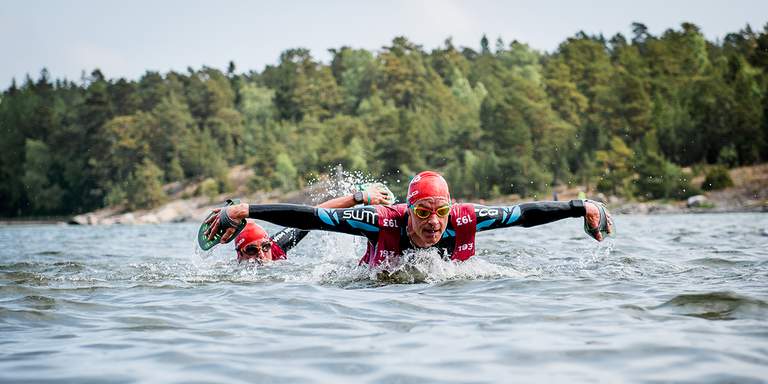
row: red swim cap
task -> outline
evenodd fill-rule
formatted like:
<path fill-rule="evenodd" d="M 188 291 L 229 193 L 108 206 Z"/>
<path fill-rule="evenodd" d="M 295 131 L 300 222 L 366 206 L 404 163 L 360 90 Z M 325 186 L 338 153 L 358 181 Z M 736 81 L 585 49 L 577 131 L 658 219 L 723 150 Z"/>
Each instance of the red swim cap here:
<path fill-rule="evenodd" d="M 448 185 L 446 181 L 439 173 L 432 171 L 423 171 L 415 176 L 411 181 L 409 185 L 407 197 L 407 204 L 412 205 L 417 201 L 429 197 L 442 197 L 450 201 L 450 195 Z"/>
<path fill-rule="evenodd" d="M 267 232 L 260 226 L 254 222 L 248 221 L 245 227 L 241 233 L 236 237 L 235 242 L 235 246 L 236 250 L 241 251 L 241 248 L 255 241 L 261 240 L 268 237 Z"/>

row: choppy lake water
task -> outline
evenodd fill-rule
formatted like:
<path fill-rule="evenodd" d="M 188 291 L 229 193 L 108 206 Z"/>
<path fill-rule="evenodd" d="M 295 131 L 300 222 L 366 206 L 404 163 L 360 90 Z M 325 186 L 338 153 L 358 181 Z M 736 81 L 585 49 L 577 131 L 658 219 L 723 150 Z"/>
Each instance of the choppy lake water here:
<path fill-rule="evenodd" d="M 600 245 L 583 234 L 580 220 L 572 219 L 530 229 L 514 228 L 478 234 L 479 255 L 463 265 L 436 261 L 423 254 L 419 265 L 427 280 L 406 285 L 378 281 L 356 266 L 363 244 L 355 237 L 315 232 L 289 253 L 289 260 L 263 267 L 236 264 L 230 243 L 203 259 L 194 252 L 195 224 L 94 227 L 45 225 L 0 227 L 0 381 L 17 383 L 162 382 L 374 383 L 627 382 L 765 382 L 768 378 L 768 214 L 715 214 L 711 215 L 617 216 L 618 236 Z"/>

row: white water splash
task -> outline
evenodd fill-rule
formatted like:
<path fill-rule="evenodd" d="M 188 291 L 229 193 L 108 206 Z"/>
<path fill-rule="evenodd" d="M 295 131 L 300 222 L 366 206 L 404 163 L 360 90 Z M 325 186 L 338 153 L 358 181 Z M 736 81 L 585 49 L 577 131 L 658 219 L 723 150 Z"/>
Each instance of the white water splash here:
<path fill-rule="evenodd" d="M 330 199 L 350 194 L 358 190 L 362 185 L 372 183 L 380 183 L 386 185 L 386 182 L 376 178 L 369 174 L 360 171 L 332 170 L 328 178 L 321 180 L 311 180 L 309 184 L 309 199 L 314 204 L 319 204 Z"/>
<path fill-rule="evenodd" d="M 400 262 L 395 265 L 390 265 L 370 271 L 378 278 L 385 280 L 389 277 L 396 277 L 396 282 L 403 282 L 407 283 L 418 282 L 434 283 L 460 279 L 485 279 L 505 277 L 520 277 L 524 275 L 513 268 L 494 264 L 484 260 L 473 258 L 462 262 L 442 259 L 436 248 L 405 251 Z"/>
<path fill-rule="evenodd" d="M 233 253 L 230 247 L 219 245 L 208 251 L 200 250 L 195 241 L 194 252 L 196 256 L 193 261 L 197 270 L 192 274 L 194 278 L 227 275 L 232 279 L 249 281 L 256 280 L 279 280 L 291 282 L 311 282 L 334 285 L 347 285 L 359 282 L 377 283 L 433 283 L 461 279 L 489 279 L 505 277 L 521 277 L 525 275 L 512 267 L 494 264 L 476 257 L 464 262 L 442 260 L 436 249 L 418 250 L 407 252 L 398 263 L 370 269 L 367 265 L 357 265 L 365 249 L 368 240 L 363 237 L 314 230 L 295 250 L 290 251 L 289 260 L 266 266 L 252 266 L 230 263 Z M 342 171 L 324 180 L 311 185 L 309 199 L 316 204 L 329 199 L 349 194 L 358 189 L 361 184 L 380 182 L 369 175 L 359 172 Z M 311 245 L 311 251 L 304 250 Z"/>

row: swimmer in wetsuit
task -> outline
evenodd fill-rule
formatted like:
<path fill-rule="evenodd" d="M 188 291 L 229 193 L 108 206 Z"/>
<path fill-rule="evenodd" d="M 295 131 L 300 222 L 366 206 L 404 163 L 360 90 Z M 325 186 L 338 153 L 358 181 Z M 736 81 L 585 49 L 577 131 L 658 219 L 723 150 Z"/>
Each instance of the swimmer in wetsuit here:
<path fill-rule="evenodd" d="M 235 247 L 238 262 L 245 261 L 253 261 L 261 263 L 287 258 L 286 252 L 297 245 L 310 231 L 293 228 L 285 228 L 271 237 L 261 226 L 248 219 L 246 226 L 235 238 Z M 382 184 L 376 183 L 361 191 L 345 196 L 329 200 L 317 206 L 324 209 L 337 208 L 349 208 L 358 204 L 373 205 L 381 204 L 386 205 L 394 203 L 392 194 L 387 187 Z"/>
<path fill-rule="evenodd" d="M 248 217 L 306 230 L 325 230 L 363 236 L 368 239 L 368 249 L 360 262 L 372 267 L 396 262 L 403 251 L 410 249 L 436 248 L 445 259 L 461 261 L 466 260 L 475 254 L 475 236 L 476 232 L 516 226 L 529 227 L 540 225 L 570 217 L 585 217 L 585 226 L 590 236 L 601 242 L 607 234 L 613 233 L 613 222 L 611 216 L 601 204 L 587 200 L 572 200 L 568 202 L 535 202 L 509 206 L 492 207 L 474 204 L 453 204 L 446 181 L 437 172 L 425 171 L 413 178 L 408 187 L 407 204 L 336 209 L 285 204 L 252 205 L 240 204 L 224 208 L 208 220 L 210 227 L 208 234 L 211 239 L 221 223 L 221 214 L 231 219 L 223 221 L 237 223 Z M 230 238 L 235 228 L 229 228 L 222 238 L 222 242 Z"/>

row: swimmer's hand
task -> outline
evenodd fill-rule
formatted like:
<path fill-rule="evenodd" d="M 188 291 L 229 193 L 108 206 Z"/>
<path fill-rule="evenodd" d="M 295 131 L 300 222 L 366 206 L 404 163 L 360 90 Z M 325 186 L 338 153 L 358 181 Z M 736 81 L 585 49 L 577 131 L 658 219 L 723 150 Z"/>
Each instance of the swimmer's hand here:
<path fill-rule="evenodd" d="M 394 203 L 394 196 L 390 190 L 383 184 L 379 183 L 374 183 L 367 186 L 367 187 L 363 192 L 363 200 L 366 205 L 390 205 Z"/>
<path fill-rule="evenodd" d="M 599 203 L 589 200 L 584 200 L 584 206 L 586 211 L 585 220 L 587 233 L 598 241 L 602 241 L 605 237 L 600 229 L 601 215 Z M 606 208 L 602 207 L 607 225 L 606 229 L 608 235 L 612 234 L 614 230 L 614 226 L 612 217 Z"/>
<path fill-rule="evenodd" d="M 217 208 L 213 209 L 213 214 L 206 221 L 209 226 L 208 230 L 203 234 L 211 241 L 222 224 L 222 215 L 227 215 L 230 222 L 235 223 L 234 227 L 230 225 L 220 239 L 220 243 L 226 243 L 236 230 L 237 224 L 248 217 L 249 211 L 248 203 L 243 203 L 234 205 L 222 208 Z"/>

